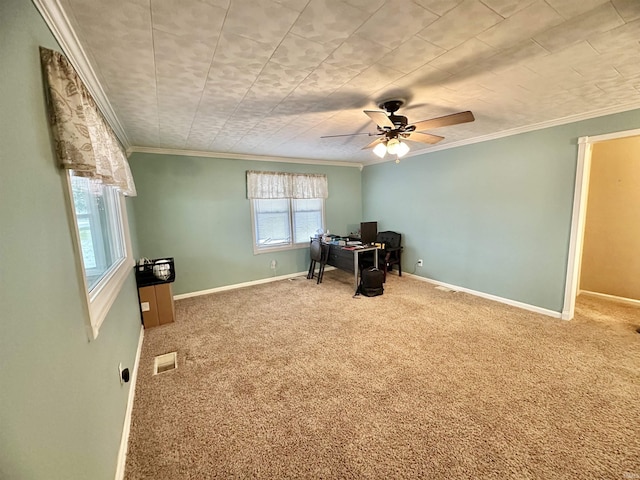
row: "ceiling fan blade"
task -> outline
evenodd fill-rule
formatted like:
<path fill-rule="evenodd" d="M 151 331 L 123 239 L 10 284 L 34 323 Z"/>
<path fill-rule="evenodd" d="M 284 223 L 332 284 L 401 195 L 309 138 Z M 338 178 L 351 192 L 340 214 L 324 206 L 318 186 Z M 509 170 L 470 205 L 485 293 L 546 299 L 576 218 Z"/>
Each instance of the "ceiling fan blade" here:
<path fill-rule="evenodd" d="M 384 137 L 382 137 L 375 140 L 366 146 L 362 148 L 363 150 L 372 148 L 381 143 L 384 141 Z"/>
<path fill-rule="evenodd" d="M 415 127 L 415 131 L 419 131 L 464 123 L 474 121 L 475 119 L 471 111 L 466 111 L 422 121 L 413 124 Z"/>
<path fill-rule="evenodd" d="M 361 132 L 359 133 L 348 134 L 334 135 L 329 135 L 319 137 L 321 138 L 329 138 L 342 137 L 349 136 L 366 135 L 371 136 L 378 135 L 377 133 Z"/>
<path fill-rule="evenodd" d="M 381 128 L 387 127 L 392 129 L 396 128 L 387 115 L 384 111 L 379 111 L 365 110 L 364 113 L 366 114 Z"/>
<path fill-rule="evenodd" d="M 415 132 L 413 132 L 408 135 L 403 137 L 406 139 L 412 141 L 423 143 L 431 144 L 435 144 L 439 142 L 445 138 L 440 136 L 430 134 Z"/>

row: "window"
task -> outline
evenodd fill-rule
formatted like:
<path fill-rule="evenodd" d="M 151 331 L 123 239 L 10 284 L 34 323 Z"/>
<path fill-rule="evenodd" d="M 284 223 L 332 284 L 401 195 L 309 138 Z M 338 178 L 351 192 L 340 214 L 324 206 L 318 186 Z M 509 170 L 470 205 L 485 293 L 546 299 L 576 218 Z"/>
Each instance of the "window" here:
<path fill-rule="evenodd" d="M 68 175 L 73 213 L 76 229 L 76 238 L 78 249 L 81 253 L 81 261 L 87 297 L 92 334 L 93 338 L 97 337 L 99 329 L 133 264 L 129 243 L 125 208 L 123 196 L 117 187 L 105 185 L 100 181 L 77 176 L 71 170 Z"/>
<path fill-rule="evenodd" d="M 106 121 L 92 96 L 65 56 L 58 52 L 40 47 L 41 62 L 46 83 L 48 115 L 58 166 L 66 172 L 68 209 L 73 222 L 73 238 L 75 250 L 78 254 L 78 274 L 85 287 L 88 325 L 91 329 L 90 338 L 96 338 L 100 327 L 133 266 L 126 213 L 123 195 L 136 196 L 136 190 L 124 149 L 112 129 Z"/>
<path fill-rule="evenodd" d="M 310 238 L 320 229 L 324 229 L 324 199 L 320 198 L 300 199 L 252 199 L 252 213 L 254 228 L 254 253 L 276 249 L 296 248 L 296 244 L 308 246 Z"/>
<path fill-rule="evenodd" d="M 88 289 L 90 293 L 114 265 L 123 260 L 125 256 L 124 244 L 121 225 L 122 223 L 119 206 L 119 195 L 115 187 L 106 186 L 97 181 L 71 175 L 71 179 L 74 205 L 83 261 L 83 268 Z"/>
<path fill-rule="evenodd" d="M 265 251 L 299 248 L 308 245 L 311 237 L 324 227 L 324 199 L 328 198 L 328 184 L 326 174 L 305 174 L 282 172 L 247 171 L 247 196 L 251 201 L 251 207 L 254 255 Z"/>

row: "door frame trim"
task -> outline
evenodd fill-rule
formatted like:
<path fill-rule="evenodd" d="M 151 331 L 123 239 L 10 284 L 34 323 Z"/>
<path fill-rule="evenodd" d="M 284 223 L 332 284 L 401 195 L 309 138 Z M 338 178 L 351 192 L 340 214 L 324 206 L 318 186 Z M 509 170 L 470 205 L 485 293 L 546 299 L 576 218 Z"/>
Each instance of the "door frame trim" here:
<path fill-rule="evenodd" d="M 578 138 L 578 147 L 571 226 L 564 300 L 561 318 L 565 320 L 571 320 L 575 313 L 575 306 L 579 283 L 586 217 L 589 184 L 593 145 L 601 142 L 635 136 L 640 136 L 640 129 L 623 131 L 594 136 L 586 136 Z"/>

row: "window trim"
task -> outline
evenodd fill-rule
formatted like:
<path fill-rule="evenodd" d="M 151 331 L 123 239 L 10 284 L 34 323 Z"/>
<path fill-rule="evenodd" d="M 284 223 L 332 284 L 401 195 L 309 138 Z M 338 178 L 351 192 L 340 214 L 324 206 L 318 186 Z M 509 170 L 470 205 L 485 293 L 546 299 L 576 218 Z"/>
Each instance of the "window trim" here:
<path fill-rule="evenodd" d="M 294 227 L 293 210 L 293 198 L 287 198 L 289 205 L 289 217 L 291 232 L 290 231 L 292 240 L 290 244 L 283 245 L 259 247 L 257 244 L 257 239 L 255 209 L 254 202 L 261 199 L 249 199 L 250 205 L 252 232 L 252 242 L 254 255 L 278 251 L 294 250 L 297 249 L 306 248 L 309 246 L 309 242 L 294 242 L 295 235 L 293 231 Z M 326 198 L 319 198 L 322 202 L 322 211 L 321 215 L 322 221 L 322 229 L 326 224 L 325 212 L 326 208 Z"/>
<path fill-rule="evenodd" d="M 70 219 L 78 277 L 84 293 L 84 302 L 87 331 L 90 340 L 94 340 L 98 337 L 99 331 L 108 313 L 135 264 L 133 256 L 126 205 L 124 196 L 121 191 L 116 192 L 121 224 L 121 232 L 124 251 L 124 257 L 112 266 L 90 292 L 84 270 L 84 261 L 82 253 L 82 248 L 73 198 L 73 190 L 71 178 L 73 174 L 72 170 L 67 170 L 65 175 L 67 204 L 70 214 Z"/>

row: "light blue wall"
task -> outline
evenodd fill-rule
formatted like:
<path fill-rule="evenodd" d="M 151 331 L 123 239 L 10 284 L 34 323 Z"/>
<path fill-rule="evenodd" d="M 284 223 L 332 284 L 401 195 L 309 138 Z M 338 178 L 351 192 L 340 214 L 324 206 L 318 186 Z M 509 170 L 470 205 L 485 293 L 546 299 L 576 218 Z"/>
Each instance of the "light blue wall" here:
<path fill-rule="evenodd" d="M 325 217 L 328 229 L 333 233 L 346 234 L 357 228 L 361 219 L 361 172 L 355 167 L 338 167 L 166 155 L 134 153 L 129 159 L 139 195 L 133 201 L 139 239 L 140 255 L 150 258 L 174 257 L 176 268 L 175 294 L 194 292 L 287 274 L 306 271 L 309 263 L 308 248 L 253 255 L 250 201 L 246 197 L 246 171 L 251 170 L 325 173 L 328 177 L 329 197 L 326 201 Z M 276 259 L 278 267 L 275 271 L 270 269 L 271 259 Z"/>
<path fill-rule="evenodd" d="M 133 367 L 140 329 L 140 321 L 134 277 L 130 275 L 104 323 L 96 341 L 88 341 L 81 280 L 77 275 L 70 223 L 65 200 L 63 175 L 55 165 L 47 124 L 38 46 L 60 50 L 32 3 L 24 0 L 3 0 L 0 4 L 0 158 L 0 368 L 0 478 L 10 480 L 113 480 L 130 385 L 120 386 L 117 364 Z"/>
<path fill-rule="evenodd" d="M 137 225 L 135 219 L 135 213 L 133 207 L 133 200 L 127 197 L 126 206 L 130 234 L 131 240 L 131 245 L 134 258 L 139 258 L 139 247 L 137 231 Z"/>
<path fill-rule="evenodd" d="M 640 110 L 608 116 L 404 159 L 398 164 L 391 162 L 364 167 L 363 176 L 363 212 L 365 217 L 379 220 L 379 228 L 403 232 L 403 268 L 418 275 L 558 312 L 562 310 L 572 212 L 578 137 L 640 128 Z M 424 267 L 414 267 L 419 258 L 424 259 Z"/>

